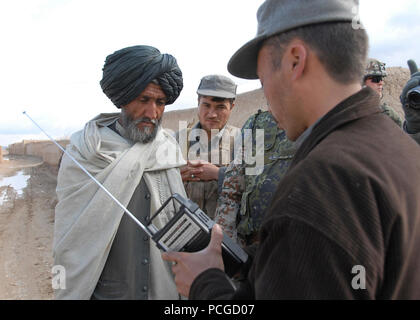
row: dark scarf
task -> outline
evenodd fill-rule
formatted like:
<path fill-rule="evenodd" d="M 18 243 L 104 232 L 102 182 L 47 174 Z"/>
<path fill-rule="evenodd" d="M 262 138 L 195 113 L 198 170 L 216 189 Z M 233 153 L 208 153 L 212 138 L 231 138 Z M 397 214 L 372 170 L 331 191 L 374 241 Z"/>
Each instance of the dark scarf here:
<path fill-rule="evenodd" d="M 112 102 L 119 108 L 129 103 L 138 97 L 138 96 L 152 80 L 156 79 L 167 97 L 167 105 L 172 104 L 178 97 L 183 87 L 183 82 L 182 73 L 174 57 L 168 54 L 161 54 L 159 50 L 150 46 L 139 45 L 125 48 L 117 51 L 107 57 L 103 69 L 103 77 L 100 83 L 103 91 Z"/>

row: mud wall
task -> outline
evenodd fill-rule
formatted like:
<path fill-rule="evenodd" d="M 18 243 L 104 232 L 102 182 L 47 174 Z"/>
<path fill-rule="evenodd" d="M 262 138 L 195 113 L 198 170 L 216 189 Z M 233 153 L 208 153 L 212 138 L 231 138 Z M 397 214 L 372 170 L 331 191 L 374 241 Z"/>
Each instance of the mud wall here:
<path fill-rule="evenodd" d="M 19 143 L 15 143 L 8 146 L 9 152 L 10 154 L 19 155 L 24 155 L 25 153 L 25 146 L 27 142 L 27 140 L 23 140 L 23 141 Z"/>
<path fill-rule="evenodd" d="M 22 142 L 9 145 L 9 153 L 17 155 L 25 155 L 38 157 L 42 159 L 46 163 L 53 166 L 57 166 L 61 158 L 62 152 L 53 142 L 44 140 L 39 141 L 27 140 L 23 140 Z M 69 140 L 59 140 L 58 143 L 64 148 L 69 142 Z"/>
<path fill-rule="evenodd" d="M 392 67 L 387 69 L 388 76 L 385 78 L 385 82 L 383 92 L 383 101 L 390 105 L 399 113 L 402 118 L 404 118 L 404 115 L 400 100 L 400 97 L 402 90 L 406 83 L 410 78 L 410 73 L 409 69 L 400 67 Z"/>

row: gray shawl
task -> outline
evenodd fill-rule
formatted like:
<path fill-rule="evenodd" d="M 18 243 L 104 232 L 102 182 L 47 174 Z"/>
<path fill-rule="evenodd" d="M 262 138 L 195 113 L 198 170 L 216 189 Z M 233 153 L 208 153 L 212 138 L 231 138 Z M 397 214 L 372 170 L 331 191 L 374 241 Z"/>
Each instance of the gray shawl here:
<path fill-rule="evenodd" d="M 58 203 L 56 207 L 53 252 L 55 265 L 62 265 L 65 269 L 66 288 L 56 290 L 56 299 L 89 299 L 101 274 L 124 211 L 102 190 L 68 157 L 64 156 L 59 170 L 57 186 Z M 108 127 L 120 114 L 102 114 L 87 123 L 84 129 L 72 135 L 67 151 L 77 160 L 115 197 L 126 207 L 143 176 L 151 194 L 151 214 L 155 212 L 173 192 L 185 196 L 185 192 L 178 167 L 185 164 L 175 139 L 163 129 L 159 129 L 155 140 L 147 144 L 133 143 L 123 138 Z M 170 266 L 161 259 L 160 251 L 156 247 L 153 241 L 150 242 L 151 267 L 149 297 L 153 299 L 177 299 L 178 297 Z M 171 213 L 167 212 L 154 223 L 158 228 L 167 223 Z"/>

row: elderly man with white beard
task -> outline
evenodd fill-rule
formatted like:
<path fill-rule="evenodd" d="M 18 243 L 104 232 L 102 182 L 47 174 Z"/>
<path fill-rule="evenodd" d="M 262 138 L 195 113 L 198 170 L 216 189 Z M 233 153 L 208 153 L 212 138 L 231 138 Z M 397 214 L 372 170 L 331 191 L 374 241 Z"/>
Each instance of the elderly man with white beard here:
<path fill-rule="evenodd" d="M 110 55 L 106 59 L 100 84 L 104 92 L 121 112 L 108 114 L 100 114 L 85 125 L 84 129 L 73 134 L 67 152 L 80 162 L 95 178 L 143 224 L 173 193 L 186 195 L 178 168 L 186 164 L 184 160 L 158 157 L 160 150 L 164 149 L 169 154 L 181 154 L 174 138 L 160 126 L 165 105 L 171 104 L 178 98 L 183 86 L 182 73 L 174 57 L 168 54 L 161 54 L 156 48 L 148 46 L 134 46 L 119 50 Z M 168 262 L 163 261 L 159 251 L 143 230 L 138 227 L 109 196 L 94 183 L 66 154 L 59 169 L 57 188 L 58 203 L 56 209 L 53 252 L 56 265 L 64 266 L 65 273 L 65 289 L 56 289 L 56 299 L 179 299 Z M 162 227 L 172 216 L 168 210 L 154 220 L 155 227 Z"/>

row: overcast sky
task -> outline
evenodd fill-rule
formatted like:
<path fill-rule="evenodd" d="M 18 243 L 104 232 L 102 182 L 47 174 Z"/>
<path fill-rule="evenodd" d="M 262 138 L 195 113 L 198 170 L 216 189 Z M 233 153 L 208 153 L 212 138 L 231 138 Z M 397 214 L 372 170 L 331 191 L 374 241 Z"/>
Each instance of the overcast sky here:
<path fill-rule="evenodd" d="M 0 96 L 0 142 L 3 146 L 29 138 L 47 138 L 22 114 L 24 110 L 55 138 L 69 137 L 73 132 L 81 129 L 86 122 L 101 112 L 114 112 L 118 111 L 102 92 L 99 83 L 102 76 L 102 67 L 107 55 L 126 46 L 145 44 L 155 46 L 163 53 L 169 53 L 176 57 L 184 78 L 184 88 L 178 100 L 172 105 L 166 107 L 166 111 L 196 107 L 196 89 L 202 76 L 216 73 L 230 76 L 226 67 L 228 60 L 235 51 L 257 33 L 256 11 L 264 0 L 117 0 L 30 0 L 12 1 L 0 0 Z M 386 62 L 388 66 L 407 66 L 406 61 L 411 58 L 420 63 L 420 0 L 360 0 L 360 16 L 370 37 L 371 56 Z M 238 84 L 238 93 L 260 88 L 259 82 L 239 79 L 231 76 Z"/>

